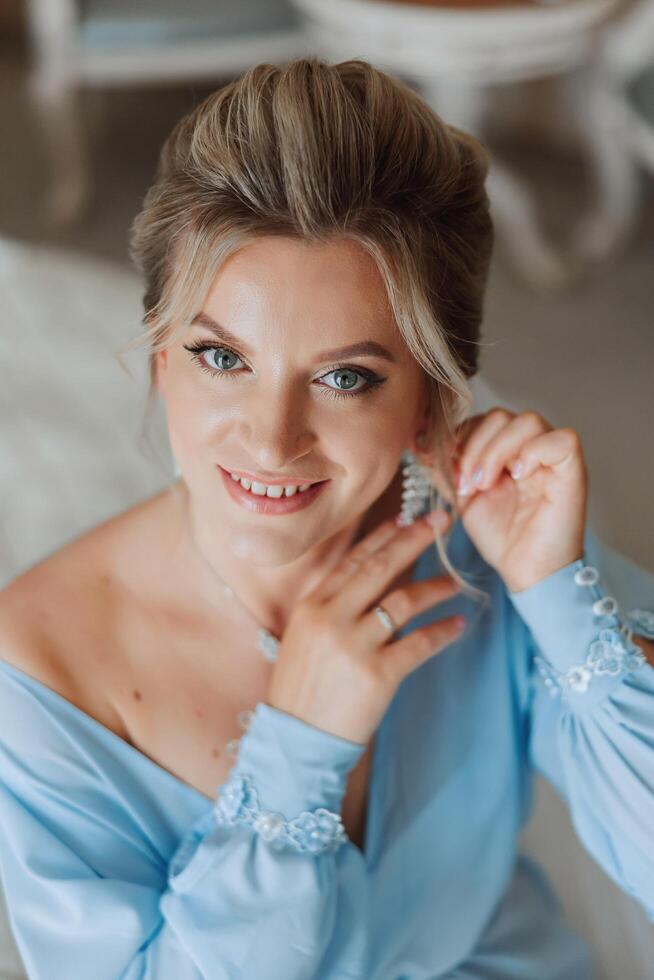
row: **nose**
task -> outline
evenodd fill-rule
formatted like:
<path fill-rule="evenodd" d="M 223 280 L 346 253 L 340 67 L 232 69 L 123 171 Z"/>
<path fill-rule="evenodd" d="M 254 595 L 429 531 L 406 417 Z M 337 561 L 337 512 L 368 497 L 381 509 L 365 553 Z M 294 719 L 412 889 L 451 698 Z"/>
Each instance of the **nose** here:
<path fill-rule="evenodd" d="M 297 461 L 302 459 L 310 450 L 316 440 L 308 426 L 309 413 L 306 404 L 292 392 L 278 392 L 249 403 L 241 442 L 255 472 L 266 472 L 271 474 L 289 472 Z"/>

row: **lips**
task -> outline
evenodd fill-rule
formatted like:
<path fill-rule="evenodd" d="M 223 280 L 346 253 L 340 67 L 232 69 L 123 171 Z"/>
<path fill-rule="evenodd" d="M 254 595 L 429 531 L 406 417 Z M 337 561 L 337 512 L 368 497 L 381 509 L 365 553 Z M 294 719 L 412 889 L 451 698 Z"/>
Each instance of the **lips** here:
<path fill-rule="evenodd" d="M 229 495 L 238 504 L 254 513 L 277 515 L 289 514 L 306 508 L 322 493 L 331 481 L 325 480 L 317 482 L 304 491 L 299 491 L 290 497 L 271 498 L 265 495 L 256 495 L 242 487 L 240 483 L 232 478 L 230 473 L 218 465 L 221 477 Z"/>
<path fill-rule="evenodd" d="M 234 473 L 238 476 L 244 478 L 252 483 L 255 482 L 263 484 L 267 486 L 282 486 L 293 485 L 300 486 L 308 484 L 313 484 L 326 481 L 304 479 L 300 478 L 290 477 L 282 479 L 278 478 L 272 479 L 264 479 L 259 477 L 255 477 L 243 471 L 235 470 L 228 470 L 224 467 L 220 467 L 224 472 L 229 474 Z"/>

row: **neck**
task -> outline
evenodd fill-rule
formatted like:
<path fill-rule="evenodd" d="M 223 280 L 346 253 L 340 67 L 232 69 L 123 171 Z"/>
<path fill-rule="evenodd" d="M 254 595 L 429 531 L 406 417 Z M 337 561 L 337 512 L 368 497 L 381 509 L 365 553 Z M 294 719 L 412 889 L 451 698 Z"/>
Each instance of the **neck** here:
<path fill-rule="evenodd" d="M 193 588 L 193 595 L 210 619 L 218 613 L 223 620 L 227 616 L 242 624 L 245 614 L 238 600 L 226 599 L 222 591 L 223 583 L 229 586 L 254 617 L 278 637 L 282 636 L 293 609 L 302 598 L 310 593 L 341 560 L 350 549 L 384 520 L 398 512 L 401 506 L 402 474 L 400 469 L 388 487 L 369 509 L 331 537 L 292 562 L 276 568 L 260 568 L 238 559 L 217 542 L 200 533 L 188 489 L 182 481 L 178 489 L 182 496 L 179 531 L 180 567 L 185 569 L 185 585 Z"/>

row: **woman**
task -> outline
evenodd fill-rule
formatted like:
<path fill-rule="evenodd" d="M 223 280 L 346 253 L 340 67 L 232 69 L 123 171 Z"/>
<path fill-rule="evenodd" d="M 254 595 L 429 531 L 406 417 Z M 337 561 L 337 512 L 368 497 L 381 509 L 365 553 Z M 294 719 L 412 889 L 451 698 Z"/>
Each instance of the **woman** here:
<path fill-rule="evenodd" d="M 654 770 L 654 576 L 602 545 L 586 524 L 588 480 L 579 437 L 531 412 L 493 411 L 468 418 L 492 232 L 484 183 L 488 158 L 478 142 L 444 123 L 405 85 L 359 60 L 333 65 L 302 58 L 282 68 L 262 64 L 214 94 L 174 128 L 133 231 L 132 251 L 144 277 L 152 393 L 162 395 L 180 482 L 71 542 L 8 585 L 0 601 L 0 864 L 13 930 L 30 978 L 188 978 L 426 980 L 433 977 L 579 980 L 593 975 L 588 953 L 562 920 L 558 902 L 538 866 L 516 852 L 520 829 L 529 815 L 532 769 L 544 772 L 567 801 L 581 840 L 607 873 L 654 915 Z"/>

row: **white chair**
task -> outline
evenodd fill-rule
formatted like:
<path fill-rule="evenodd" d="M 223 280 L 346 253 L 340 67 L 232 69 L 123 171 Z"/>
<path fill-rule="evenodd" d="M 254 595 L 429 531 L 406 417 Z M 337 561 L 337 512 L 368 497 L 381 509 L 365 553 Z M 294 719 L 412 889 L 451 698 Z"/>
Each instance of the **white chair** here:
<path fill-rule="evenodd" d="M 92 182 L 86 150 L 78 95 L 81 89 L 96 86 L 109 87 L 220 79 L 240 73 L 259 61 L 282 62 L 304 53 L 306 45 L 296 13 L 286 0 L 28 0 L 29 25 L 33 44 L 33 64 L 31 88 L 52 169 L 52 177 L 46 206 L 53 223 L 64 223 L 79 216 L 89 199 Z"/>
<path fill-rule="evenodd" d="M 613 26 L 607 38 L 606 51 L 606 63 L 614 78 L 614 84 L 610 90 L 611 104 L 610 109 L 620 121 L 620 131 L 633 156 L 649 173 L 654 175 L 654 0 L 637 0 L 630 10 L 629 15 Z"/>
<path fill-rule="evenodd" d="M 550 243 L 541 229 L 533 196 L 526 182 L 494 155 L 488 184 L 496 224 L 519 272 L 537 288 L 564 285 L 589 262 L 606 257 L 627 239 L 637 210 L 637 183 L 634 162 L 619 140 L 614 113 L 609 112 L 606 91 L 614 78 L 605 70 L 602 41 L 604 28 L 621 13 L 625 0 L 525 1 L 524 5 L 457 9 L 456 0 L 413 3 L 371 0 L 292 0 L 306 20 L 307 30 L 317 52 L 329 58 L 361 57 L 417 84 L 428 101 L 448 121 L 484 138 L 482 130 L 489 94 L 503 86 L 541 78 L 563 79 L 579 134 L 586 145 L 597 194 L 590 213 L 573 228 L 567 248 Z"/>

